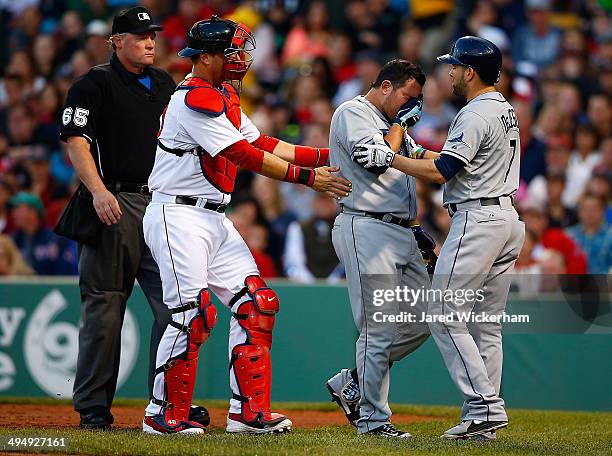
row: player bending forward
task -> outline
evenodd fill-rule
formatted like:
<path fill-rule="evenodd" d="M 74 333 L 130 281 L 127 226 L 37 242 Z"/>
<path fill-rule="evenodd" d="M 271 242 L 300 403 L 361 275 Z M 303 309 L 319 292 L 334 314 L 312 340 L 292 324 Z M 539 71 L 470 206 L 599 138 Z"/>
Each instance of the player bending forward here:
<path fill-rule="evenodd" d="M 445 439 L 495 439 L 497 429 L 506 428 L 508 421 L 504 401 L 500 396 L 502 365 L 502 323 L 494 321 L 479 323 L 461 321 L 461 315 L 485 313 L 490 316 L 500 316 L 505 308 L 510 285 L 510 274 L 522 246 L 525 234 L 523 224 L 513 206 L 512 198 L 519 186 L 520 153 L 519 128 L 514 109 L 494 87 L 499 78 L 502 64 L 502 54 L 494 44 L 482 38 L 467 36 L 456 41 L 450 53 L 437 58 L 440 62 L 452 65 L 449 73 L 455 94 L 466 98 L 467 102 L 450 125 L 448 137 L 440 153 L 425 150 L 415 145 L 411 154 L 416 160 L 401 156 L 383 144 L 361 145 L 362 151 L 355 153 L 356 160 L 366 167 L 388 166 L 426 181 L 444 183 L 444 204 L 452 218 L 450 231 L 440 253 L 432 283 L 433 290 L 472 291 L 484 290 L 484 300 L 434 300 L 429 302 L 428 312 L 435 320 L 428 325 L 454 382 L 464 397 L 460 423 L 442 434 Z"/>
<path fill-rule="evenodd" d="M 250 433 L 271 433 L 289 431 L 293 423 L 286 417 L 270 411 L 271 364 L 270 351 L 275 314 L 279 311 L 278 297 L 259 276 L 257 267 L 245 243 L 224 213 L 233 189 L 238 166 L 276 179 L 307 185 L 318 191 L 345 196 L 350 190 L 350 182 L 330 174 L 335 168 L 325 167 L 309 170 L 299 166 L 316 166 L 327 161 L 328 151 L 292 145 L 261 135 L 241 109 L 239 95 L 230 82 L 240 83 L 252 61 L 249 51 L 256 46 L 252 33 L 243 25 L 214 17 L 194 24 L 188 35 L 188 46 L 178 54 L 193 59 L 193 73 L 176 88 L 162 118 L 154 167 L 149 180 L 149 186 L 153 194 L 143 220 L 145 240 L 160 268 L 165 304 L 173 311 L 173 321 L 165 331 L 157 353 L 154 396 L 146 409 L 143 431 L 156 434 L 203 433 L 205 428 L 187 420 L 196 377 L 199 348 L 207 339 L 216 322 L 217 312 L 211 301 L 210 290 L 232 311 L 229 340 L 231 402 L 227 423 L 227 432 Z"/>

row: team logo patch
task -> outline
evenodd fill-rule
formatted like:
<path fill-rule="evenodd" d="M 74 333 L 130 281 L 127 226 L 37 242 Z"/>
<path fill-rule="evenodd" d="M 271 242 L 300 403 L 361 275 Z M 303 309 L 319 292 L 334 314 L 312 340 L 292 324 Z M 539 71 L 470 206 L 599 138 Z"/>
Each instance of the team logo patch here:
<path fill-rule="evenodd" d="M 448 142 L 452 143 L 453 142 L 462 142 L 463 136 L 463 131 L 460 135 L 454 138 L 448 140 Z"/>
<path fill-rule="evenodd" d="M 141 12 L 137 14 L 139 20 L 142 21 L 147 20 L 151 20 L 151 19 L 148 13 L 144 12 Z"/>
<path fill-rule="evenodd" d="M 352 380 L 346 384 L 341 391 L 342 396 L 345 401 L 350 403 L 358 401 L 360 398 L 360 393 L 358 385 L 354 380 Z"/>

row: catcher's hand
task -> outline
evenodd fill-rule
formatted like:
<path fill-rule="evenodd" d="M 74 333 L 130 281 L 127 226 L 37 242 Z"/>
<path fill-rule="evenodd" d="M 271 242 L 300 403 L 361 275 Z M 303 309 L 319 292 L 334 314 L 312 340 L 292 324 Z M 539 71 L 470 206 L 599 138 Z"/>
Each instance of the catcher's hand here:
<path fill-rule="evenodd" d="M 324 192 L 337 199 L 348 196 L 352 190 L 352 186 L 351 182 L 340 176 L 332 174 L 339 171 L 339 167 L 323 166 L 314 169 L 315 177 L 312 187 L 316 192 Z"/>
<path fill-rule="evenodd" d="M 420 225 L 413 225 L 411 228 L 419 249 L 421 253 L 424 260 L 427 261 L 427 269 L 430 274 L 433 274 L 437 260 L 437 256 L 434 251 L 436 244 L 434 239 L 429 234 L 424 231 Z"/>
<path fill-rule="evenodd" d="M 401 126 L 405 131 L 409 128 L 415 125 L 419 120 L 421 116 L 422 112 L 423 98 L 422 94 L 416 98 L 412 98 L 402 105 L 399 110 L 396 117 L 395 122 Z"/>
<path fill-rule="evenodd" d="M 353 153 L 353 160 L 364 168 L 369 170 L 376 169 L 382 169 L 382 172 L 386 171 L 391 165 L 395 156 L 395 153 L 385 142 L 381 133 L 374 136 L 374 143 L 372 144 L 360 143 L 355 146 Z"/>

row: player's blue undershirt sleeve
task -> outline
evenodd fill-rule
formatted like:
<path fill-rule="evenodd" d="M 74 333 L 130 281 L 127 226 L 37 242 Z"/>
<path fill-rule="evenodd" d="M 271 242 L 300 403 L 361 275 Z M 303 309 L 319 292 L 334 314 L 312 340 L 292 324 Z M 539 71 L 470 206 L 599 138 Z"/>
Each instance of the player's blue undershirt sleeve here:
<path fill-rule="evenodd" d="M 440 157 L 434 160 L 434 164 L 442 176 L 448 181 L 456 175 L 465 165 L 463 161 L 451 155 L 447 154 L 441 154 Z"/>

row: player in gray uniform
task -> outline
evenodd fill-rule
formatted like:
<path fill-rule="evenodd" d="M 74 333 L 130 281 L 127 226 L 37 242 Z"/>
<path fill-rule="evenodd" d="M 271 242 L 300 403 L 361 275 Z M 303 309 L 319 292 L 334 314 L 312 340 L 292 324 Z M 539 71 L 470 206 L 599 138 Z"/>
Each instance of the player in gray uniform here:
<path fill-rule="evenodd" d="M 432 283 L 432 290 L 453 291 L 452 298 L 436 298 L 429 302 L 428 315 L 431 332 L 453 380 L 464 396 L 461 423 L 445 432 L 443 437 L 450 439 L 481 438 L 494 438 L 496 430 L 508 425 L 504 401 L 500 397 L 502 358 L 501 322 L 495 320 L 484 323 L 460 320 L 460 316 L 478 315 L 499 316 L 504 311 L 509 290 L 509 276 L 524 241 L 524 226 L 513 207 L 512 196 L 518 189 L 520 148 L 518 122 L 513 108 L 494 87 L 499 77 L 502 60 L 501 53 L 493 43 L 477 37 L 462 37 L 454 45 L 450 54 L 438 57 L 439 61 L 453 65 L 450 71 L 454 93 L 466 98 L 468 102 L 460 111 L 450 126 L 448 137 L 440 154 L 415 145 L 410 146 L 410 155 L 421 160 L 403 157 L 384 145 L 360 145 L 354 157 L 365 166 L 390 166 L 407 174 L 428 181 L 444 183 L 444 203 L 452 217 L 450 232 L 442 248 Z M 473 290 L 470 299 L 458 299 L 457 290 Z"/>
<path fill-rule="evenodd" d="M 420 118 L 422 102 L 421 91 L 426 78 L 419 66 L 404 60 L 392 60 L 383 67 L 368 94 L 343 103 L 335 112 L 330 126 L 330 164 L 340 167 L 340 172 L 353 183 L 353 192 L 341 200 L 342 211 L 336 218 L 332 233 L 334 248 L 346 271 L 349 295 L 354 321 L 360 333 L 356 345 L 356 369 L 352 374 L 346 368 L 328 382 L 328 389 L 336 401 L 343 392 L 353 404 L 351 411 L 344 407 L 350 421 L 355 421 L 360 435 L 366 433 L 403 438 L 411 437 L 409 433 L 400 431 L 390 424 L 391 413 L 388 402 L 390 363 L 401 359 L 416 349 L 427 339 L 429 332 L 426 324 L 379 321 L 383 315 L 398 315 L 402 312 L 415 312 L 409 302 L 395 302 L 373 303 L 374 289 L 393 289 L 397 286 L 419 289 L 429 287 L 429 277 L 410 226 L 416 217 L 415 179 L 399 171 L 385 167 L 365 169 L 353 161 L 355 145 L 363 142 L 389 144 L 398 151 L 403 147 L 405 130 Z M 377 311 L 380 318 L 373 317 Z"/>

